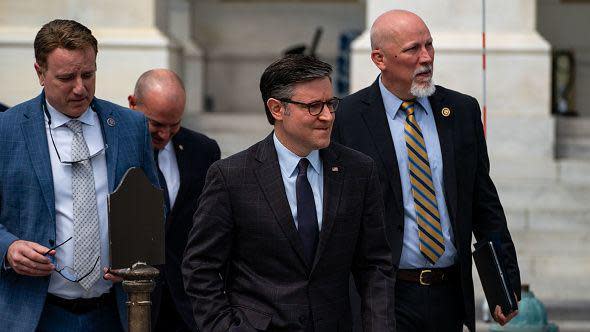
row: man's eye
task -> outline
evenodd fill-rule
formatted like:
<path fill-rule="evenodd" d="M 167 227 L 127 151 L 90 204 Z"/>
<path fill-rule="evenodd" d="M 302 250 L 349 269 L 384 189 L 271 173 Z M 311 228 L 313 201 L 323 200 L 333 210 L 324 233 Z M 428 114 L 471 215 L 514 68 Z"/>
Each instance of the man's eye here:
<path fill-rule="evenodd" d="M 322 102 L 316 102 L 309 104 L 309 106 L 313 112 L 313 110 L 317 110 L 321 109 L 324 103 Z"/>

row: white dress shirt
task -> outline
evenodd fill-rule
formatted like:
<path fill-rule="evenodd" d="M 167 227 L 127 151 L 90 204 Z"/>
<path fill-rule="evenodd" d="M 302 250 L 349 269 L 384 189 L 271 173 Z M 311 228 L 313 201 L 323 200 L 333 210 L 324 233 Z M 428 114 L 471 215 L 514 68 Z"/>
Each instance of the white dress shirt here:
<path fill-rule="evenodd" d="M 274 145 L 277 152 L 278 159 L 282 177 L 288 201 L 296 227 L 298 228 L 296 188 L 296 181 L 298 173 L 297 165 L 300 159 L 305 158 L 309 160 L 311 167 L 307 167 L 307 177 L 313 192 L 319 230 L 321 230 L 323 218 L 323 169 L 318 150 L 313 150 L 307 157 L 300 157 L 293 153 L 280 142 L 275 134 L 273 134 Z"/>
<path fill-rule="evenodd" d="M 443 181 L 443 160 L 434 116 L 428 98 L 417 98 L 415 105 L 415 118 L 421 129 L 425 143 L 432 175 L 443 235 L 445 248 L 443 255 L 438 259 L 435 265 L 430 264 L 420 251 L 418 229 L 416 221 L 416 214 L 412 192 L 408 164 L 408 157 L 404 132 L 404 128 L 406 120 L 406 114 L 398 109 L 403 101 L 387 90 L 379 79 L 379 84 L 390 130 L 394 144 L 400 175 L 404 209 L 404 225 L 403 244 L 399 267 L 403 269 L 426 268 L 432 267 L 441 268 L 453 265 L 456 260 L 456 249 L 453 243 L 453 234 L 444 194 Z"/>
<path fill-rule="evenodd" d="M 180 185 L 180 178 L 178 166 L 174 148 L 172 141 L 171 139 L 163 149 L 159 151 L 158 156 L 158 164 L 160 169 L 163 174 L 166 181 L 169 196 L 170 208 L 171 210 L 174 205 L 177 196 Z"/>
<path fill-rule="evenodd" d="M 72 182 L 72 166 L 60 162 L 56 153 L 56 148 L 63 161 L 71 160 L 71 148 L 73 133 L 65 124 L 72 119 L 59 112 L 47 102 L 47 108 L 51 118 L 51 129 L 45 116 L 45 125 L 53 178 L 56 216 L 56 237 L 55 244 L 59 245 L 69 238 L 74 236 Z M 107 200 L 108 186 L 106 157 L 104 152 L 91 159 L 96 191 L 100 233 L 100 261 L 95 268 L 101 269 L 110 266 L 109 253 Z M 48 292 L 57 296 L 68 299 L 97 297 L 109 291 L 113 283 L 100 278 L 87 292 L 78 284 L 67 280 L 53 270 L 51 275 Z M 83 125 L 83 134 L 91 156 L 105 147 L 100 122 L 97 114 L 89 108 L 78 119 Z M 74 238 L 56 249 L 55 259 L 58 267 L 74 267 Z M 50 129 L 56 147 L 54 149 L 50 135 Z M 90 271 L 76 271 L 83 274 Z"/>

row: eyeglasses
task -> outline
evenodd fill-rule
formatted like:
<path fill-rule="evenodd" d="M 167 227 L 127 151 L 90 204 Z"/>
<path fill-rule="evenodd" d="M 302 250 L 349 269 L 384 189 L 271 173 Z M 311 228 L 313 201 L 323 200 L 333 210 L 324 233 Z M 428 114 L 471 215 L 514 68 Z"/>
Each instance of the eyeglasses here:
<path fill-rule="evenodd" d="M 289 103 L 305 107 L 307 108 L 310 115 L 314 116 L 318 116 L 323 110 L 325 105 L 332 114 L 336 111 L 340 101 L 340 98 L 335 97 L 327 101 L 319 101 L 311 103 L 305 103 L 291 100 L 286 98 L 278 99 L 283 102 Z"/>
<path fill-rule="evenodd" d="M 65 279 L 71 282 L 77 283 L 87 277 L 93 272 L 97 265 L 100 259 L 100 256 L 98 256 L 92 268 L 86 273 L 82 274 L 78 272 L 72 268 L 68 266 L 61 267 L 56 264 L 54 255 L 49 258 L 55 266 L 55 271 L 61 276 Z M 43 256 L 47 256 L 51 251 L 56 249 L 63 245 L 72 239 L 74 237 L 70 237 L 62 243 L 50 248 Z"/>
<path fill-rule="evenodd" d="M 102 149 L 91 155 L 85 158 L 77 160 L 62 160 L 62 159 L 57 148 L 52 134 L 51 121 L 51 116 L 47 109 L 45 105 L 45 100 L 42 103 L 43 110 L 46 115 L 48 124 L 50 137 L 59 161 L 63 164 L 67 164 L 70 165 L 90 160 L 106 151 L 108 148 L 108 144 L 105 144 Z"/>
<path fill-rule="evenodd" d="M 101 149 L 95 153 L 85 158 L 80 159 L 76 160 L 63 160 L 60 155 L 55 143 L 52 133 L 51 122 L 49 121 L 48 120 L 50 137 L 59 161 L 63 164 L 73 165 L 74 164 L 86 161 L 90 161 L 90 160 L 106 151 L 107 147 L 108 149 L 108 144 L 105 144 L 102 149 Z"/>

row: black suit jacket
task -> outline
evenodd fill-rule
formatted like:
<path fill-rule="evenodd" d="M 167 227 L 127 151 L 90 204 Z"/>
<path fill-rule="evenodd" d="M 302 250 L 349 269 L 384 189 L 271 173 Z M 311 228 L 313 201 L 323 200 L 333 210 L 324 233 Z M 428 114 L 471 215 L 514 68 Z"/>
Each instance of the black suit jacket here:
<path fill-rule="evenodd" d="M 205 187 L 190 235 L 183 263 L 183 273 L 187 292 L 193 303 L 195 320 L 202 331 L 304 331 L 311 313 L 315 332 L 349 331 L 352 326 L 349 295 L 349 276 L 352 271 L 363 300 L 363 320 L 367 331 L 392 331 L 394 327 L 393 297 L 394 271 L 391 261 L 391 252 L 384 234 L 383 209 L 376 169 L 373 161 L 366 156 L 335 143 L 320 151 L 324 172 L 324 187 L 323 220 L 316 257 L 312 266 L 307 265 L 303 253 L 303 246 L 294 222 L 285 192 L 272 135 L 246 150 L 212 165 L 208 173 Z M 225 274 L 222 282 L 219 274 Z"/>
<path fill-rule="evenodd" d="M 501 243 L 504 260 L 512 285 L 520 298 L 520 279 L 515 250 L 506 223 L 506 219 L 494 185 L 489 175 L 489 162 L 479 106 L 475 98 L 438 86 L 436 91 L 429 99 L 435 119 L 443 160 L 443 180 L 444 192 L 453 230 L 455 245 L 458 252 L 457 263 L 459 264 L 465 309 L 465 323 L 471 330 L 475 331 L 471 249 L 472 232 L 478 241 L 483 239 L 496 240 Z M 394 264 L 398 265 L 402 249 L 404 221 L 403 202 L 400 175 L 394 146 L 383 103 L 378 81 L 370 86 L 345 98 L 339 106 L 332 135 L 334 140 L 370 156 L 377 162 L 382 188 L 382 193 L 385 204 L 385 220 L 389 241 L 392 245 Z M 451 111 L 447 117 L 442 114 L 442 108 L 447 108 Z"/>
<path fill-rule="evenodd" d="M 216 142 L 206 136 L 182 127 L 172 139 L 177 161 L 180 179 L 180 185 L 175 202 L 167 218 L 165 228 L 165 265 L 160 267 L 161 275 L 152 296 L 154 322 L 156 321 L 160 306 L 161 287 L 168 287 L 177 310 L 187 326 L 191 327 L 195 326 L 192 314 L 192 307 L 184 289 L 181 270 L 181 263 L 189 232 L 192 227 L 192 219 L 198 205 L 198 200 L 203 188 L 207 171 L 211 164 L 220 159 L 220 149 Z"/>

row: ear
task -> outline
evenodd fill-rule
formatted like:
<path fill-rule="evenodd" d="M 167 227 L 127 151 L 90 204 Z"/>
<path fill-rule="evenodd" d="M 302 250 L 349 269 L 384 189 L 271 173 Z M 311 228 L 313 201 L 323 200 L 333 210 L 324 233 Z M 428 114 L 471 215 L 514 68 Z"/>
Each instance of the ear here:
<path fill-rule="evenodd" d="M 280 121 L 282 121 L 283 117 L 283 113 L 281 111 L 284 106 L 282 102 L 274 98 L 269 98 L 266 104 L 271 113 L 275 120 Z"/>
<path fill-rule="evenodd" d="M 40 85 L 43 86 L 44 86 L 45 77 L 43 68 L 36 62 L 34 63 L 34 67 L 38 77 Z"/>
<path fill-rule="evenodd" d="M 371 51 L 371 58 L 373 62 L 380 70 L 384 70 L 386 68 L 385 63 L 384 57 L 385 57 L 384 53 L 379 49 L 376 49 Z"/>
<path fill-rule="evenodd" d="M 133 95 L 129 95 L 127 99 L 128 99 L 129 107 L 131 109 L 135 110 L 137 105 L 137 100 L 135 96 Z"/>

